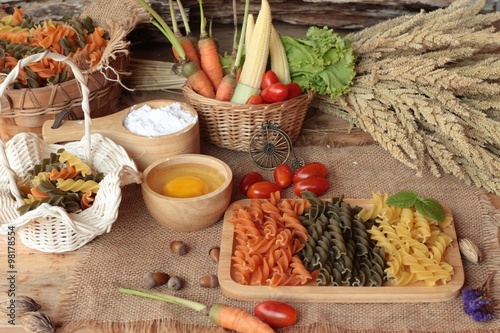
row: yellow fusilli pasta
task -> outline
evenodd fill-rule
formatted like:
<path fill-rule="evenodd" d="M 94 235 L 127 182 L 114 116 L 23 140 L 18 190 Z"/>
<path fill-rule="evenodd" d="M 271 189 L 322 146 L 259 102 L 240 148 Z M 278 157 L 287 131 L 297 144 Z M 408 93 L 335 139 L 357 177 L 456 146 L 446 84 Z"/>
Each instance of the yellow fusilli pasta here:
<path fill-rule="evenodd" d="M 450 281 L 454 272 L 453 267 L 442 259 L 447 247 L 452 243 L 452 238 L 442 231 L 452 223 L 452 216 L 447 216 L 443 223 L 438 223 L 426 217 L 412 208 L 397 209 L 386 204 L 387 194 L 383 196 L 379 193 L 374 193 L 372 199 L 373 207 L 364 208 L 359 212 L 358 217 L 375 219 L 376 223 L 368 231 L 373 241 L 385 251 L 388 266 L 385 271 L 389 280 L 396 285 L 404 285 L 420 281 L 429 286 L 444 284 Z"/>

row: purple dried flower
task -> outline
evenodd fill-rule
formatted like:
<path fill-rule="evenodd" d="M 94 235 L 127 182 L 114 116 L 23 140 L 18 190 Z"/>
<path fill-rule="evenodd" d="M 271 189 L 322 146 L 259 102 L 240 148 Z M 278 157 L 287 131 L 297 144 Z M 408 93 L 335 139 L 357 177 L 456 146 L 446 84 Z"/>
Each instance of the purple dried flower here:
<path fill-rule="evenodd" d="M 489 283 L 496 272 L 492 272 L 489 276 L 487 280 L 482 287 L 478 288 L 467 288 L 462 290 L 462 299 L 464 311 L 467 315 L 471 316 L 474 321 L 483 322 L 488 321 L 494 318 L 493 312 L 495 308 L 492 303 L 491 299 L 487 296 L 487 288 Z"/>
<path fill-rule="evenodd" d="M 477 311 L 472 314 L 472 318 L 474 321 L 481 322 L 485 322 L 490 320 L 494 318 L 493 314 L 487 311 Z"/>
<path fill-rule="evenodd" d="M 469 302 L 478 298 L 484 295 L 484 292 L 485 291 L 472 288 L 462 289 L 462 300 L 464 303 Z"/>

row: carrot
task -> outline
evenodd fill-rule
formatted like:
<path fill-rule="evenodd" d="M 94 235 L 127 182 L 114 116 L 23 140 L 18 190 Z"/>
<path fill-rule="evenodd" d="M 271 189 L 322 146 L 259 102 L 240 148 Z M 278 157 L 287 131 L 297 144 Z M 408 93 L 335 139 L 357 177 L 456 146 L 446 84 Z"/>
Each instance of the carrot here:
<path fill-rule="evenodd" d="M 182 47 L 185 53 L 187 58 L 191 61 L 195 62 L 200 66 L 200 61 L 199 57 L 198 50 L 195 46 L 190 38 L 183 36 L 178 27 L 177 22 L 175 17 L 175 13 L 173 4 L 173 0 L 169 0 L 170 9 L 172 20 L 172 26 L 174 34 L 177 39 Z M 180 62 L 181 60 L 178 53 L 174 47 L 172 46 L 173 53 L 175 58 Z"/>
<path fill-rule="evenodd" d="M 190 39 L 197 50 L 198 54 L 199 54 L 198 46 L 198 42 L 199 38 L 193 34 L 192 34 L 187 16 L 183 6 L 180 0 L 177 0 L 177 2 L 181 15 L 185 29 L 186 33 L 185 36 Z"/>
<path fill-rule="evenodd" d="M 222 101 L 230 101 L 233 94 L 238 81 L 237 76 L 239 72 L 241 66 L 240 65 L 244 43 L 247 21 L 249 9 L 249 0 L 246 0 L 244 16 L 242 27 L 242 31 L 238 46 L 235 40 L 233 50 L 234 60 L 229 73 L 224 76 L 216 92 L 216 99 Z M 237 18 L 235 1 L 233 1 L 233 7 L 235 11 L 234 19 L 235 21 L 235 37 L 237 34 L 237 26 L 236 22 Z M 236 50 L 236 54 L 234 55 L 234 50 Z"/>
<path fill-rule="evenodd" d="M 215 304 L 211 306 L 209 313 L 209 317 L 212 322 L 222 327 L 234 330 L 238 332 L 258 333 L 275 332 L 270 326 L 251 314 L 241 309 L 227 306 L 220 304 Z"/>
<path fill-rule="evenodd" d="M 230 74 L 225 75 L 222 80 L 218 87 L 215 95 L 215 99 L 221 101 L 230 101 L 237 83 L 237 80 L 234 74 L 230 73 Z"/>
<path fill-rule="evenodd" d="M 123 294 L 128 294 L 162 301 L 190 308 L 204 314 L 209 316 L 209 318 L 213 323 L 226 329 L 230 329 L 242 333 L 273 333 L 275 332 L 269 325 L 262 321 L 260 319 L 241 309 L 232 307 L 217 303 L 212 305 L 209 309 L 207 305 L 171 295 L 153 291 L 137 288 L 126 288 L 120 287 L 119 292 Z"/>
<path fill-rule="evenodd" d="M 215 92 L 211 84 L 206 75 L 195 62 L 193 62 L 188 59 L 184 50 L 177 39 L 174 33 L 166 23 L 144 0 L 135 0 L 152 15 L 150 22 L 158 28 L 166 37 L 179 55 L 181 64 L 181 69 L 183 76 L 187 79 L 194 91 L 205 97 L 211 98 L 215 98 Z"/>
<path fill-rule="evenodd" d="M 210 98 L 215 98 L 215 92 L 213 88 L 212 84 L 207 76 L 204 71 L 201 70 L 195 62 L 190 62 L 182 65 L 182 74 L 186 77 L 188 82 L 195 91 L 199 94 L 205 97 Z"/>
<path fill-rule="evenodd" d="M 205 72 L 213 86 L 215 92 L 223 78 L 223 71 L 222 66 L 220 62 L 217 43 L 206 31 L 206 18 L 204 15 L 202 0 L 198 0 L 200 7 L 201 26 L 200 33 L 200 38 L 198 42 L 198 48 L 200 53 L 200 57 L 201 69 Z"/>

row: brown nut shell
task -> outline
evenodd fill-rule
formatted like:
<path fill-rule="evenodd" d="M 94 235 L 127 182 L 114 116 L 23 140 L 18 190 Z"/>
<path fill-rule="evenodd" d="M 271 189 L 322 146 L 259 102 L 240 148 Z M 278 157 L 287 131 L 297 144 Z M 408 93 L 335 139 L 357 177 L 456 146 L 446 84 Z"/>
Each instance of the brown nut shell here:
<path fill-rule="evenodd" d="M 6 313 L 10 310 L 10 306 L 12 302 L 14 302 L 15 310 L 17 315 L 21 315 L 27 312 L 33 312 L 38 311 L 42 306 L 30 297 L 26 296 L 16 296 L 14 300 L 8 299 L 0 302 L 0 312 Z"/>
<path fill-rule="evenodd" d="M 181 256 L 185 255 L 188 251 L 187 245 L 184 242 L 180 241 L 172 241 L 170 244 L 170 250 L 174 253 Z"/>
<path fill-rule="evenodd" d="M 157 286 L 162 285 L 167 283 L 170 277 L 169 274 L 162 272 L 148 272 L 144 274 L 143 280 L 143 284 L 144 288 L 149 289 L 151 289 Z"/>
<path fill-rule="evenodd" d="M 175 290 L 179 290 L 182 286 L 182 280 L 177 276 L 172 276 L 168 281 L 167 285 L 169 289 Z"/>
<path fill-rule="evenodd" d="M 217 263 L 218 262 L 219 262 L 220 251 L 220 247 L 216 246 L 218 247 L 212 247 L 209 251 L 209 256 L 212 260 L 213 261 Z"/>
<path fill-rule="evenodd" d="M 56 329 L 53 321 L 50 317 L 45 314 L 41 312 L 27 312 L 21 316 L 19 320 L 20 324 L 21 324 L 27 333 L 55 333 Z"/>
<path fill-rule="evenodd" d="M 215 275 L 208 275 L 201 277 L 199 280 L 199 285 L 204 288 L 215 288 L 219 286 L 219 281 L 217 276 Z"/>

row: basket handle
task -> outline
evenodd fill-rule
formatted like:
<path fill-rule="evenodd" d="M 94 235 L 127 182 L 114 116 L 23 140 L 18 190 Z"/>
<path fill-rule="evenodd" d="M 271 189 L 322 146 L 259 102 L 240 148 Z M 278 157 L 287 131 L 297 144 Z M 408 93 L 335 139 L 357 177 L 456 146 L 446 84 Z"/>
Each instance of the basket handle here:
<path fill-rule="evenodd" d="M 12 70 L 1 84 L 0 87 L 0 96 L 2 96 L 10 83 L 16 79 L 21 69 L 30 63 L 39 61 L 45 58 L 50 58 L 57 61 L 64 62 L 71 67 L 74 76 L 77 81 L 78 82 L 82 92 L 82 103 L 81 105 L 84 116 L 85 133 L 82 142 L 84 150 L 84 154 L 85 162 L 90 166 L 92 165 L 91 154 L 91 120 L 90 113 L 89 94 L 90 92 L 83 75 L 78 67 L 69 57 L 61 55 L 62 54 L 53 53 L 48 50 L 44 52 L 31 55 L 18 61 L 18 64 Z M 11 169 L 7 159 L 0 158 L 1 162 L 10 170 Z M 4 148 L 4 144 L 0 144 L 0 150 Z M 2 110 L 1 103 L 0 104 L 0 114 Z M 5 154 L 2 150 L 1 155 Z"/>

